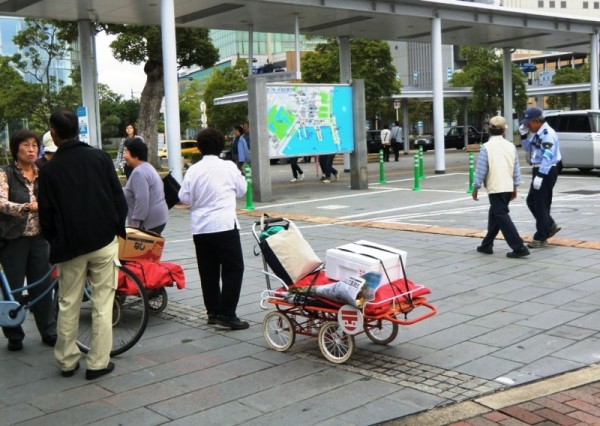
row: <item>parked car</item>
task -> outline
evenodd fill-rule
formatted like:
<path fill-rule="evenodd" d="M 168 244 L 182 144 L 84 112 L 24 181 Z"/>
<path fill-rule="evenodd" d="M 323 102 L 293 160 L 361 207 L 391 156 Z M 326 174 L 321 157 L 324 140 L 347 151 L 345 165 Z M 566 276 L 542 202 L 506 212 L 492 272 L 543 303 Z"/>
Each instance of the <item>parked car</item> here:
<path fill-rule="evenodd" d="M 445 149 L 454 148 L 459 150 L 464 148 L 464 126 L 452 126 L 444 129 L 445 138 L 444 139 Z M 489 134 L 480 132 L 473 126 L 468 126 L 468 144 L 477 144 L 485 142 L 489 139 Z M 434 148 L 434 140 L 433 135 L 426 135 L 416 139 L 415 146 L 418 150 L 419 145 L 423 147 L 423 152 Z"/>
<path fill-rule="evenodd" d="M 381 130 L 368 130 L 366 137 L 367 145 L 367 149 L 368 153 L 378 153 L 381 148 Z"/>
<path fill-rule="evenodd" d="M 200 154 L 200 150 L 198 149 L 196 140 L 186 139 L 181 141 L 181 155 L 183 156 L 185 155 Z M 164 159 L 168 158 L 167 147 L 166 145 L 158 151 L 159 158 Z"/>
<path fill-rule="evenodd" d="M 559 139 L 560 149 L 562 160 L 558 165 L 559 172 L 564 168 L 576 168 L 582 171 L 589 171 L 596 168 L 600 168 L 600 110 L 577 110 L 575 111 L 563 111 L 544 113 L 545 120 L 557 133 Z"/>

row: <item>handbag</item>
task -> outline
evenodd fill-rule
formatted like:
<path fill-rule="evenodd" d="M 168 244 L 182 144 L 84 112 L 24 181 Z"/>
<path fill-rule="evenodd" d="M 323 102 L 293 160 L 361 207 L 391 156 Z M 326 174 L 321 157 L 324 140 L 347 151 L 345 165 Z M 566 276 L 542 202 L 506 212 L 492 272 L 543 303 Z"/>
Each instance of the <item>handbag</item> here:
<path fill-rule="evenodd" d="M 172 176 L 171 171 L 161 180 L 163 181 L 165 198 L 168 208 L 170 209 L 176 204 L 180 202 L 178 194 L 181 187 L 180 183 Z"/>
<path fill-rule="evenodd" d="M 305 239 L 295 224 L 289 220 L 285 219 L 288 223 L 288 227 L 281 227 L 277 233 L 266 236 L 259 244 L 265 260 L 275 275 L 276 275 L 288 285 L 290 285 L 322 266 L 322 262 Z M 265 226 L 268 230 L 269 225 L 263 223 L 264 215 L 261 219 L 261 229 L 265 232 Z"/>

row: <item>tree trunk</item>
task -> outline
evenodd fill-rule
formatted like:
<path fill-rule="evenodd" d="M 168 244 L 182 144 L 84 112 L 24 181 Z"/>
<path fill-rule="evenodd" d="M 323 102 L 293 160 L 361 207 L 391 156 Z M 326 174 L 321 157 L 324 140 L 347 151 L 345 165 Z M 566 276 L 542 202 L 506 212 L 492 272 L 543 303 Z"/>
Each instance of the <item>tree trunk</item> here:
<path fill-rule="evenodd" d="M 158 121 L 160 113 L 161 104 L 164 96 L 164 83 L 162 63 L 158 63 L 154 61 L 148 61 L 143 68 L 147 76 L 146 82 L 141 94 L 140 110 L 138 120 L 138 132 L 144 139 L 148 147 L 148 160 L 155 168 L 160 169 L 161 163 L 158 157 Z"/>

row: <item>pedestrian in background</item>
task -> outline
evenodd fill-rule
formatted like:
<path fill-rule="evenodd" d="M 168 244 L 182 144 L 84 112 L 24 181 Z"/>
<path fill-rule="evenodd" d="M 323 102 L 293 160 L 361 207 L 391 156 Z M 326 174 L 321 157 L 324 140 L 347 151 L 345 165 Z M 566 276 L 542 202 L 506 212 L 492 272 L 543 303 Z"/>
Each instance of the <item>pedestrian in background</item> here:
<path fill-rule="evenodd" d="M 186 173 L 179 194 L 180 202 L 190 205 L 191 226 L 202 290 L 203 299 L 208 315 L 208 324 L 214 324 L 236 330 L 249 328 L 249 323 L 238 318 L 236 312 L 240 296 L 244 270 L 244 263 L 240 235 L 240 227 L 236 214 L 236 199 L 245 195 L 247 187 L 246 181 L 233 164 L 218 157 L 223 148 L 225 141 L 223 134 L 216 129 L 208 128 L 201 131 L 197 137 L 198 147 L 203 154 L 202 159 L 190 167 Z"/>
<path fill-rule="evenodd" d="M 294 182 L 301 181 L 304 179 L 302 170 L 298 164 L 299 157 L 294 157 L 290 158 L 290 164 L 293 176 L 293 179 L 289 182 Z"/>
<path fill-rule="evenodd" d="M 561 159 L 559 139 L 556 133 L 545 121 L 542 110 L 535 108 L 531 108 L 525 111 L 521 124 L 525 125 L 533 134 L 530 138 L 522 141 L 523 148 L 529 155 L 532 167 L 532 180 L 527 199 L 527 205 L 536 220 L 536 230 L 532 242 L 527 245 L 531 248 L 539 248 L 547 246 L 547 239 L 552 237 L 561 229 L 555 222 L 550 213 L 554 187 L 556 183 L 558 171 L 556 165 Z"/>
<path fill-rule="evenodd" d="M 14 290 L 23 287 L 26 278 L 28 284 L 40 283 L 26 291 L 32 300 L 42 294 L 51 285 L 48 243 L 41 234 L 38 210 L 38 168 L 34 165 L 41 145 L 36 134 L 28 130 L 18 130 L 10 137 L 9 146 L 13 161 L 0 169 L 0 260 L 10 288 Z M 53 347 L 56 342 L 56 329 L 55 312 L 52 295 L 49 291 L 45 296 L 32 306 L 35 322 L 43 343 Z M 3 332 L 8 341 L 8 351 L 22 350 L 25 334 L 21 325 L 14 327 L 3 327 Z M 16 301 L 21 301 L 22 293 L 14 294 Z"/>
<path fill-rule="evenodd" d="M 243 172 L 243 167 L 246 162 L 250 162 L 250 153 L 245 139 L 243 136 L 243 128 L 239 125 L 234 127 L 234 139 L 232 143 L 232 159 L 235 163 L 239 170 Z"/>
<path fill-rule="evenodd" d="M 389 162 L 390 151 L 391 137 L 391 133 L 388 126 L 386 124 L 380 134 L 381 141 L 383 152 L 384 162 Z"/>
<path fill-rule="evenodd" d="M 135 139 L 144 142 L 143 138 L 141 136 L 137 135 L 137 131 L 133 123 L 128 123 L 125 128 L 125 137 L 121 140 L 118 151 L 116 161 L 117 166 L 123 171 L 128 180 L 133 170 L 133 168 L 127 164 L 123 157 L 125 146 L 126 141 Z"/>
<path fill-rule="evenodd" d="M 103 151 L 78 140 L 79 130 L 77 115 L 70 109 L 56 109 L 50 116 L 51 134 L 58 149 L 52 160 L 40 170 L 39 187 L 39 215 L 43 235 L 50 244 L 50 262 L 57 264 L 59 276 L 57 338 L 54 354 L 64 377 L 72 377 L 78 369 L 81 353 L 76 343 L 81 302 L 86 281 L 91 285 L 92 326 L 94 331 L 86 361 L 87 366 L 86 379 L 91 380 L 112 372 L 115 368 L 109 357 L 113 346 L 112 328 L 113 305 L 118 275 L 118 247 L 117 236 L 125 237 L 125 223 L 127 212 L 127 204 L 111 158 Z"/>
<path fill-rule="evenodd" d="M 42 139 L 43 141 L 43 154 L 36 162 L 36 166 L 39 168 L 43 167 L 48 161 L 50 161 L 54 154 L 58 148 L 54 143 L 51 136 L 50 131 L 49 131 L 44 134 Z"/>
<path fill-rule="evenodd" d="M 394 153 L 395 162 L 399 162 L 399 154 L 401 146 L 403 146 L 403 129 L 399 126 L 399 122 L 395 120 L 394 124 L 390 130 L 391 134 L 391 146 Z"/>
<path fill-rule="evenodd" d="M 517 197 L 517 187 L 521 182 L 520 167 L 516 148 L 513 143 L 503 138 L 507 127 L 504 117 L 496 116 L 490 120 L 489 125 L 490 138 L 481 148 L 477 161 L 472 196 L 473 200 L 478 201 L 478 191 L 482 186 L 486 187 L 490 206 L 488 214 L 488 228 L 487 233 L 477 251 L 486 254 L 493 254 L 493 243 L 500 230 L 512 251 L 506 254 L 508 258 L 519 258 L 531 254 L 524 244 L 509 214 L 509 203 Z"/>

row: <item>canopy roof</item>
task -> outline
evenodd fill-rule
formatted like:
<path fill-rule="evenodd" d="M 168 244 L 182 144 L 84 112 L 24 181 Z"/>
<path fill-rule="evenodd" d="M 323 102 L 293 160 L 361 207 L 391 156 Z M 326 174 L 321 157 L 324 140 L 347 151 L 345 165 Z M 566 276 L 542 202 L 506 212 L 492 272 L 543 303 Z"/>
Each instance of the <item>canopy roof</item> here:
<path fill-rule="evenodd" d="M 214 29 L 247 30 L 276 33 L 294 33 L 294 15 L 298 14 L 300 34 L 330 37 L 345 36 L 373 39 L 431 43 L 431 17 L 442 18 L 442 40 L 444 44 L 475 45 L 554 51 L 590 52 L 590 35 L 600 30 L 600 18 L 576 17 L 449 0 L 387 0 L 383 1 L 361 0 L 174 0 L 176 25 Z M 7 15 L 66 20 L 88 19 L 96 22 L 144 24 L 160 24 L 161 0 L 0 0 L 0 14 Z"/>

